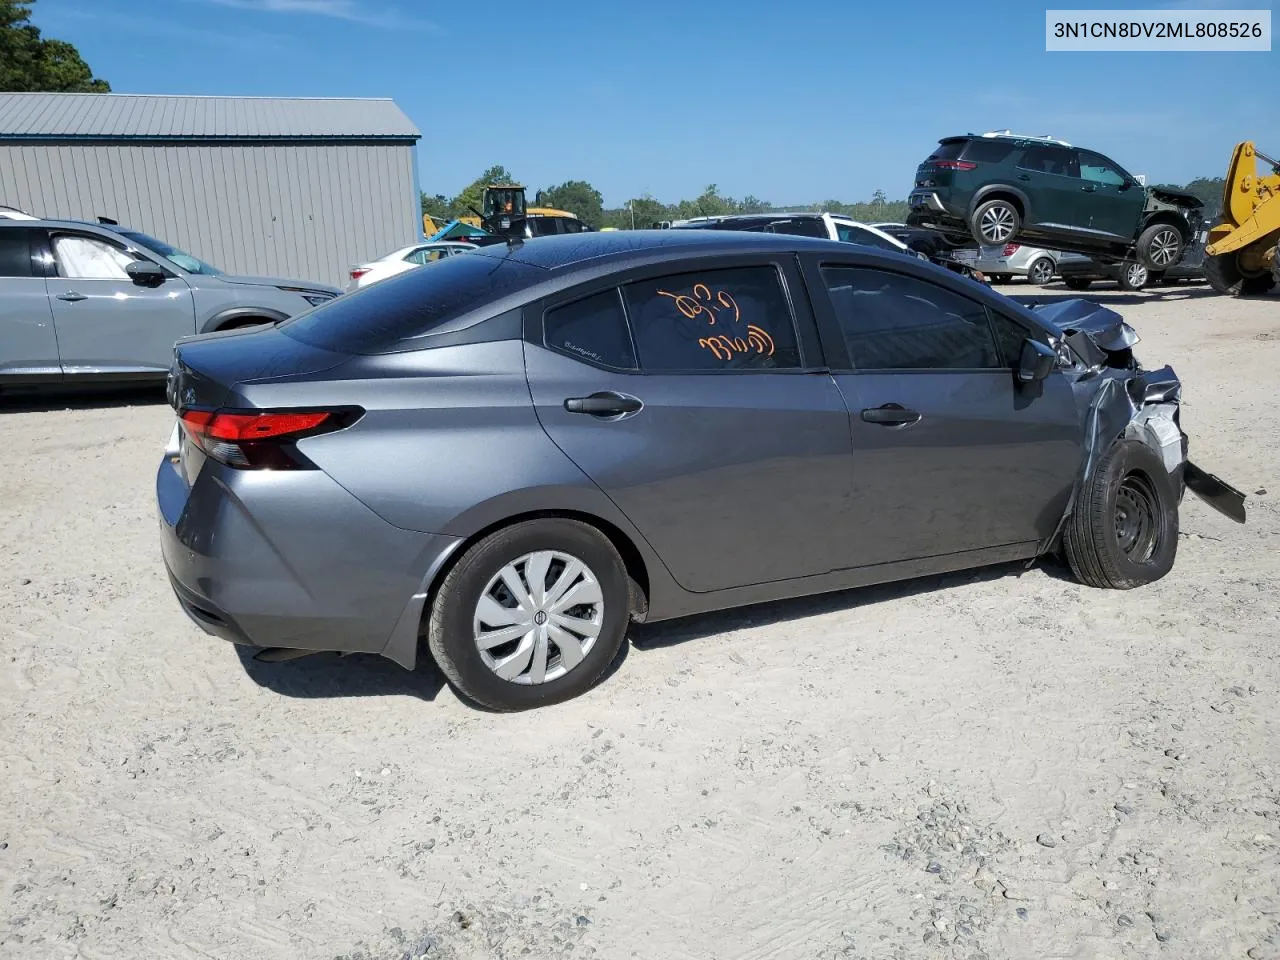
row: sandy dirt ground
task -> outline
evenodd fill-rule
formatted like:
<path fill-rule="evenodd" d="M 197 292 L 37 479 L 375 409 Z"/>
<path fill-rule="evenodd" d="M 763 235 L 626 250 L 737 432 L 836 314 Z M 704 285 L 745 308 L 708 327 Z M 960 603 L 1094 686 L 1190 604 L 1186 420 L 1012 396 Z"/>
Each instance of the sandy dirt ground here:
<path fill-rule="evenodd" d="M 1176 569 L 1157 585 L 1126 593 L 1084 589 L 1057 567 L 1003 567 L 634 629 L 625 662 L 582 700 L 526 715 L 490 715 L 461 704 L 430 667 L 412 674 L 376 658 L 322 656 L 286 664 L 262 665 L 193 627 L 174 603 L 159 558 L 151 481 L 173 416 L 157 394 L 2 405 L 0 446 L 0 958 L 330 958 L 376 960 L 548 957 L 719 960 L 758 958 L 1280 958 L 1280 430 L 1280 298 L 1236 302 L 1189 287 L 1135 295 L 1100 288 L 1089 295 L 1119 307 L 1139 330 L 1147 365 L 1172 364 L 1186 382 L 1184 420 L 1195 460 L 1249 493 L 1249 524 L 1238 527 L 1188 495 Z"/>

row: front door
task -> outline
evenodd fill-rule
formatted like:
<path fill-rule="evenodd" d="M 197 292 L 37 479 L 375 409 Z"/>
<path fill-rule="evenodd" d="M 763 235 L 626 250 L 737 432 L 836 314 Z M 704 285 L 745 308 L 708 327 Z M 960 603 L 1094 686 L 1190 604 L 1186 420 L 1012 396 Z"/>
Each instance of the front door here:
<path fill-rule="evenodd" d="M 537 416 L 553 441 L 607 494 L 655 550 L 682 588 L 702 592 L 828 572 L 844 566 L 852 537 L 848 413 L 838 387 L 816 361 L 816 338 L 809 313 L 794 317 L 790 303 L 804 304 L 794 266 L 757 262 L 747 265 L 656 276 L 547 304 L 525 358 Z M 809 325 L 803 350 L 795 321 Z"/>
<path fill-rule="evenodd" d="M 1023 340 L 1032 332 L 1008 317 L 988 312 L 984 305 L 923 276 L 864 266 L 814 263 L 810 269 L 814 287 L 828 295 L 817 307 L 830 336 L 838 336 L 852 361 L 836 378 L 850 409 L 859 566 L 1042 541 L 1053 531 L 1066 505 L 1081 455 L 1078 415 L 1069 385 L 1056 372 L 1030 390 L 1016 386 L 1013 369 Z"/>
<path fill-rule="evenodd" d="M 95 234 L 60 231 L 50 235 L 57 275 L 47 279 L 63 370 L 68 377 L 81 373 L 165 373 L 171 364 L 175 339 L 195 333 L 194 303 L 190 289 L 182 278 L 172 275 L 156 288 L 135 285 L 124 270 L 135 258 L 123 247 Z"/>
<path fill-rule="evenodd" d="M 42 239 L 42 232 L 34 228 L 5 226 L 0 229 L 0 386 L 5 377 L 33 377 L 57 379 L 61 376 L 57 341 L 44 275 L 44 267 L 38 256 L 38 245 Z"/>
<path fill-rule="evenodd" d="M 1115 164 L 1102 155 L 1086 150 L 1079 150 L 1079 157 L 1082 197 L 1082 206 L 1089 218 L 1088 226 L 1093 230 L 1127 241 L 1135 240 L 1146 202 L 1145 190 Z"/>

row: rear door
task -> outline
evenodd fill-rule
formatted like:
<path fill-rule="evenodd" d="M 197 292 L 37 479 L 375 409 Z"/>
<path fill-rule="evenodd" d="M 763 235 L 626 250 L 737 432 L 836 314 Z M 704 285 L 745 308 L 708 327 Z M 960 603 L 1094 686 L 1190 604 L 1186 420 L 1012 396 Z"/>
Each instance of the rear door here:
<path fill-rule="evenodd" d="M 49 234 L 56 273 L 47 280 L 56 327 L 62 366 L 68 376 L 80 373 L 166 373 L 171 365 L 175 339 L 195 333 L 195 315 L 192 294 L 184 279 L 171 272 L 161 285 L 152 288 L 134 284 L 124 269 L 141 255 L 129 252 L 124 244 L 98 234 L 56 229 Z"/>
<path fill-rule="evenodd" d="M 40 252 L 43 231 L 36 228 L 0 226 L 0 379 L 19 376 L 58 379 L 61 375 L 57 341 Z"/>
<path fill-rule="evenodd" d="M 1023 339 L 1037 333 L 962 293 L 962 281 L 902 268 L 815 257 L 805 263 L 829 361 L 849 406 L 854 459 L 856 562 L 862 566 L 1041 541 L 1051 533 L 1065 506 L 1081 456 L 1079 422 L 1073 395 L 1064 378 L 1055 373 L 1032 390 L 1016 387 L 1013 371 Z"/>
<path fill-rule="evenodd" d="M 618 287 L 583 288 L 530 312 L 526 367 L 537 414 L 550 437 L 613 501 L 655 549 L 682 588 L 703 592 L 822 573 L 847 566 L 851 528 L 851 461 L 847 411 L 840 392 L 823 367 L 816 334 L 794 264 L 786 260 L 752 258 L 653 268 Z"/>
<path fill-rule="evenodd" d="M 1027 149 L 1018 162 L 1015 177 L 1017 184 L 1029 197 L 1028 225 L 1048 226 L 1087 227 L 1089 217 L 1081 210 L 1082 184 L 1079 177 L 1079 165 L 1075 150 L 1054 145 L 1037 145 Z"/>
<path fill-rule="evenodd" d="M 1081 206 L 1088 214 L 1090 229 L 1123 240 L 1135 240 L 1146 202 L 1145 191 L 1132 180 L 1119 166 L 1100 154 L 1086 150 L 1078 151 L 1081 182 Z"/>

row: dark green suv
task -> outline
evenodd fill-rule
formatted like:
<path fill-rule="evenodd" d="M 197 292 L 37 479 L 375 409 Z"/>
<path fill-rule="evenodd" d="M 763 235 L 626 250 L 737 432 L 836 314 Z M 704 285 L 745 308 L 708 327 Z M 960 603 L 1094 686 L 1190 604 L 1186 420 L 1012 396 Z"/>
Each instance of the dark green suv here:
<path fill-rule="evenodd" d="M 943 138 L 936 149 L 917 169 L 914 189 L 909 196 L 908 224 L 933 228 L 953 238 L 970 240 L 980 245 L 1001 245 L 1016 239 L 1059 250 L 1079 252 L 1112 262 L 1136 260 L 1152 271 L 1163 271 L 1176 264 L 1203 224 L 1202 202 L 1190 194 L 1145 186 L 1116 163 L 1101 154 L 1055 139 L 1014 135 L 1006 132 Z"/>

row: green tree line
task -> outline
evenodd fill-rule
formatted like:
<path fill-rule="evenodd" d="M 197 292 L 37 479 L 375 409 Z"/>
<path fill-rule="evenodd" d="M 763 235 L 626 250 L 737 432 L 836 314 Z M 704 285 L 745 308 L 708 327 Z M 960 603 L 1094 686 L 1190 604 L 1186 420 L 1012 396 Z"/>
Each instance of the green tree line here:
<path fill-rule="evenodd" d="M 32 0 L 0 0 L 0 92 L 110 92 L 110 86 L 106 81 L 96 78 L 75 47 L 64 41 L 42 38 L 40 30 L 30 23 Z"/>

